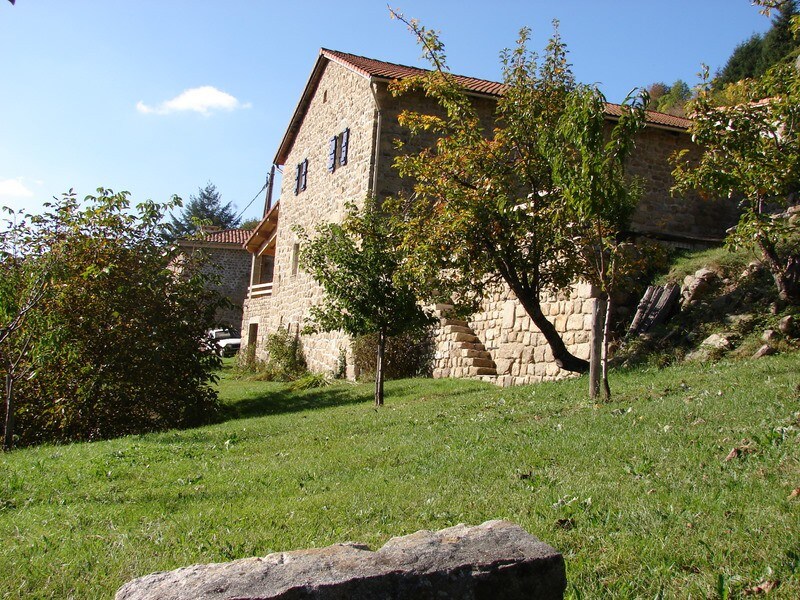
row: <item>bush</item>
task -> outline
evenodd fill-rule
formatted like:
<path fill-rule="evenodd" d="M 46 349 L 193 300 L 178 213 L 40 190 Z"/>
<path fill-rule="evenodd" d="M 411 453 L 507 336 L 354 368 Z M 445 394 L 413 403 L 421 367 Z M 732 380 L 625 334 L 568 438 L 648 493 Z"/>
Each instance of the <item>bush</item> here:
<path fill-rule="evenodd" d="M 280 326 L 274 333 L 268 334 L 264 345 L 267 355 L 267 359 L 263 361 L 257 359 L 254 352 L 240 352 L 237 362 L 237 371 L 250 379 L 262 381 L 295 381 L 308 373 L 299 333 L 291 333 L 287 328 Z"/>
<path fill-rule="evenodd" d="M 171 206 L 146 202 L 130 210 L 127 192 L 117 194 L 100 189 L 97 197 L 90 197 L 82 204 L 70 193 L 50 213 L 31 221 L 25 235 L 45 241 L 43 254 L 28 252 L 17 259 L 34 263 L 45 255 L 53 261 L 47 294 L 18 331 L 19 339 L 31 341 L 26 347 L 3 342 L 0 348 L 0 377 L 13 370 L 14 360 L 26 362 L 30 376 L 17 378 L 14 391 L 15 443 L 26 444 L 54 441 L 92 440 L 148 431 L 205 424 L 214 418 L 218 407 L 213 374 L 220 364 L 218 356 L 202 350 L 206 330 L 211 327 L 221 297 L 209 289 L 200 263 L 181 257 L 180 250 L 163 238 L 163 216 Z"/>
<path fill-rule="evenodd" d="M 431 375 L 433 356 L 435 348 L 431 328 L 424 328 L 394 336 L 388 336 L 384 358 L 386 379 L 396 379 L 419 376 L 426 377 Z M 377 346 L 377 334 L 371 334 L 356 338 L 352 344 L 353 362 L 361 377 L 366 379 L 375 377 Z"/>

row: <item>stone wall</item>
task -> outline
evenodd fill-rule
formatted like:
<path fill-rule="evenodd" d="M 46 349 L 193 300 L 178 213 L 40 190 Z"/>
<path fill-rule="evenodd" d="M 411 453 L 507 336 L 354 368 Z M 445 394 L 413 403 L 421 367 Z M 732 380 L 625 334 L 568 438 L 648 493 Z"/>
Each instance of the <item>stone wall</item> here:
<path fill-rule="evenodd" d="M 467 324 L 493 362 L 495 374 L 487 375 L 479 369 L 469 372 L 458 358 L 469 351 L 460 348 L 439 331 L 437 337 L 437 352 L 435 358 L 434 377 L 477 377 L 504 386 L 534 383 L 567 377 L 572 374 L 557 367 L 545 338 L 531 320 L 511 290 L 504 286 L 498 286 L 493 292 L 489 293 L 480 311 L 470 317 Z M 541 303 L 543 312 L 553 322 L 569 351 L 580 358 L 589 360 L 592 320 L 593 300 L 591 286 L 584 284 L 577 284 L 571 288 L 569 295 L 552 296 Z"/>
<path fill-rule="evenodd" d="M 249 325 L 258 324 L 257 356 L 264 359 L 263 340 L 280 326 L 288 326 L 295 330 L 301 328 L 311 306 L 321 299 L 321 290 L 303 270 L 295 266 L 299 240 L 294 227 L 301 227 L 311 235 L 318 224 L 341 220 L 345 213 L 345 201 L 362 202 L 367 192 L 370 178 L 375 121 L 374 101 L 368 80 L 334 63 L 328 63 L 316 89 L 284 167 L 280 193 L 280 214 L 277 235 L 272 296 L 264 296 L 246 300 L 243 318 L 243 345 L 248 345 Z M 308 365 L 312 371 L 323 372 L 335 369 L 342 348 L 349 348 L 349 337 L 339 333 L 303 336 L 303 346 Z M 348 163 L 342 167 L 337 163 L 334 173 L 327 172 L 329 140 L 349 128 Z M 296 165 L 308 159 L 307 187 L 298 194 L 294 193 Z"/>
<path fill-rule="evenodd" d="M 221 248 L 204 248 L 207 254 L 216 274 L 220 279 L 219 283 L 216 287 L 220 293 L 230 300 L 233 306 L 226 309 L 221 309 L 217 311 L 216 319 L 221 325 L 239 328 L 242 320 L 242 309 L 246 296 L 249 283 L 251 264 L 251 256 L 246 250 L 237 247 Z"/>
<path fill-rule="evenodd" d="M 690 151 L 689 156 L 699 156 L 699 152 L 688 134 L 649 126 L 637 136 L 635 149 L 627 164 L 627 173 L 644 179 L 644 192 L 632 220 L 632 229 L 638 233 L 684 242 L 691 247 L 694 241 L 715 241 L 724 239 L 726 229 L 738 221 L 738 207 L 736 202 L 729 199 L 714 200 L 701 198 L 697 193 L 691 193 L 681 197 L 673 197 L 669 190 L 675 184 L 669 159 L 675 152 L 685 149 Z"/>

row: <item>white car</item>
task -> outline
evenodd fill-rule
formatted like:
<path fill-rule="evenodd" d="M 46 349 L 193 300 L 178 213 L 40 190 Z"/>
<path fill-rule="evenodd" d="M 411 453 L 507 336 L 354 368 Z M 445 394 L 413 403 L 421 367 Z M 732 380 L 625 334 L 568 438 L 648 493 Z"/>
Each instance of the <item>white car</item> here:
<path fill-rule="evenodd" d="M 219 328 L 208 331 L 209 344 L 212 349 L 221 356 L 226 357 L 235 355 L 239 351 L 241 344 L 241 340 L 239 331 L 233 328 Z"/>

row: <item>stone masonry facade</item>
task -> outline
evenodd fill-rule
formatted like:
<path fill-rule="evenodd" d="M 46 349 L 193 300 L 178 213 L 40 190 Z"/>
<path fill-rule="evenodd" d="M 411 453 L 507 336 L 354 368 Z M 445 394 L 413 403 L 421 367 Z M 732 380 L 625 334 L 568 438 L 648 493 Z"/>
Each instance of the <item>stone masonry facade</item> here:
<path fill-rule="evenodd" d="M 249 231 L 233 229 L 206 234 L 208 239 L 180 240 L 179 245 L 189 252 L 200 251 L 208 258 L 206 272 L 217 280 L 213 287 L 230 302 L 230 306 L 218 310 L 215 316 L 216 323 L 221 326 L 239 328 L 242 321 L 242 311 L 247 292 L 250 276 L 252 259 L 250 254 L 242 248 L 242 242 L 249 235 Z"/>
<path fill-rule="evenodd" d="M 274 270 L 271 295 L 246 298 L 242 323 L 243 348 L 250 345 L 258 358 L 264 358 L 264 339 L 282 326 L 300 335 L 310 307 L 321 299 L 321 288 L 297 265 L 298 226 L 310 234 L 319 223 L 342 220 L 347 200 L 359 204 L 369 192 L 384 197 L 411 189 L 411 181 L 401 179 L 393 167 L 396 139 L 408 139 L 396 118 L 402 110 L 437 112 L 437 106 L 420 94 L 410 94 L 397 98 L 389 94 L 387 82 L 359 71 L 359 65 L 329 57 L 319 60 L 288 133 L 275 164 L 283 164 L 278 225 L 274 239 Z M 463 322 L 447 316 L 447 307 L 440 307 L 441 324 L 436 333 L 435 377 L 479 377 L 505 386 L 563 378 L 570 374 L 557 368 L 544 338 L 508 289 L 500 286 L 485 299 L 481 310 Z M 686 133 L 665 127 L 650 126 L 639 135 L 636 152 L 629 165 L 629 172 L 644 179 L 645 192 L 633 220 L 633 230 L 639 234 L 661 237 L 689 246 L 722 239 L 726 227 L 735 222 L 735 206 L 722 202 L 702 201 L 697 198 L 672 198 L 669 189 L 672 185 L 671 168 L 667 159 L 676 149 L 692 146 Z M 594 300 L 588 285 L 576 284 L 568 297 L 552 297 L 543 303 L 543 310 L 563 336 L 567 348 L 577 356 L 588 360 Z M 349 337 L 340 333 L 301 335 L 308 367 L 315 372 L 335 371 L 342 352 L 347 353 L 347 363 L 351 366 Z M 327 166 L 330 138 L 349 130 L 347 163 L 329 173 Z M 488 124 L 496 99 L 480 94 L 473 99 Z M 307 159 L 306 189 L 295 194 L 295 169 Z M 422 139 L 407 148 L 412 151 L 433 140 Z"/>
<path fill-rule="evenodd" d="M 328 65 L 321 77 L 285 162 L 280 193 L 280 218 L 275 245 L 275 256 L 272 295 L 248 299 L 244 306 L 242 347 L 254 343 L 257 358 L 264 358 L 264 339 L 282 326 L 294 331 L 301 330 L 309 308 L 321 298 L 321 288 L 297 265 L 298 237 L 295 228 L 300 227 L 311 235 L 318 224 L 343 219 L 346 201 L 361 202 L 369 189 L 375 131 L 375 113 L 369 80 L 337 65 Z M 341 350 L 349 352 L 349 338 L 340 332 L 302 336 L 302 343 L 309 369 L 316 372 L 329 371 L 335 369 Z M 349 129 L 347 165 L 338 165 L 332 173 L 326 169 L 330 138 Z M 295 195 L 294 167 L 308 159 L 306 189 Z M 257 331 L 257 340 L 253 342 L 248 336 Z"/>

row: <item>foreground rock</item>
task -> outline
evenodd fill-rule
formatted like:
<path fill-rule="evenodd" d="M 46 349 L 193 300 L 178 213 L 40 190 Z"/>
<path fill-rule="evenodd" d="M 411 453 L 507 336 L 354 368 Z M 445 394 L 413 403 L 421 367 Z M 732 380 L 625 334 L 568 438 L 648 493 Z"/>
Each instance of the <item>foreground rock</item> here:
<path fill-rule="evenodd" d="M 348 543 L 317 549 L 275 553 L 262 558 L 250 558 L 224 563 L 192 566 L 169 572 L 151 574 L 129 582 L 116 593 L 115 600 L 256 600 L 279 599 L 351 600 L 384 599 L 561 599 L 567 585 L 563 556 L 515 524 L 504 521 L 490 521 L 475 527 L 459 525 L 436 532 L 423 531 L 389 540 L 379 551 L 373 552 L 363 545 Z"/>

